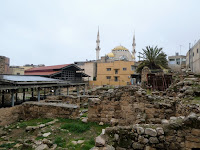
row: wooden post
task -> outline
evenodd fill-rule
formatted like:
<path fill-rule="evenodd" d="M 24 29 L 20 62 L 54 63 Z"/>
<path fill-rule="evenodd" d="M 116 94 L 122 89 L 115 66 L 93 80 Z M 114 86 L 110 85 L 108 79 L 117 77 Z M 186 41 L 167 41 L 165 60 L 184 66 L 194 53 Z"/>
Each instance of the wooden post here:
<path fill-rule="evenodd" d="M 23 102 L 25 102 L 25 89 L 23 89 Z"/>
<path fill-rule="evenodd" d="M 11 101 L 12 103 L 11 105 L 13 108 L 14 104 L 14 90 L 11 90 Z"/>

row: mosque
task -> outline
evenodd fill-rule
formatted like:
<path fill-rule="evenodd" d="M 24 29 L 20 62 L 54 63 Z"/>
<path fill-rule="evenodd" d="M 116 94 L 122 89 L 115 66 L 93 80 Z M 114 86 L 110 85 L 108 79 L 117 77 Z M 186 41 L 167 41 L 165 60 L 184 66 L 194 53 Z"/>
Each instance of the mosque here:
<path fill-rule="evenodd" d="M 100 40 L 99 29 L 97 33 L 96 48 L 96 60 L 77 62 L 74 63 L 84 70 L 86 74 L 90 75 L 89 80 L 89 84 L 97 86 L 108 85 L 120 86 L 136 84 L 139 79 L 138 80 L 138 76 L 136 73 L 136 67 L 135 55 L 136 51 L 135 49 L 136 45 L 135 40 L 135 34 L 133 37 L 132 50 L 131 52 L 125 47 L 121 45 L 117 46 L 110 51 L 112 52 L 110 52 L 104 56 L 100 56 L 100 49 L 101 51 L 100 44 Z"/>
<path fill-rule="evenodd" d="M 114 47 L 111 52 L 100 58 L 99 54 L 100 52 L 100 40 L 99 31 L 98 29 L 96 44 L 96 65 L 97 63 L 96 72 L 96 76 L 93 81 L 89 81 L 91 85 L 115 85 L 113 86 L 129 85 L 136 84 L 137 82 L 137 77 L 135 73 L 136 72 L 135 55 L 136 51 L 135 49 L 136 45 L 135 40 L 135 35 L 133 36 L 132 51 L 131 53 L 126 47 L 125 47 L 121 45 Z"/>
<path fill-rule="evenodd" d="M 132 52 L 131 52 L 125 47 L 121 45 L 115 47 L 115 49 L 114 47 L 110 53 L 106 54 L 106 56 L 101 57 L 101 62 L 103 61 L 107 62 L 118 61 L 135 61 L 135 52 L 136 54 L 135 47 L 136 46 L 135 39 L 135 35 L 134 33 L 132 47 Z M 100 40 L 99 31 L 98 29 L 96 44 L 96 58 L 97 62 L 99 60 L 100 46 Z"/>

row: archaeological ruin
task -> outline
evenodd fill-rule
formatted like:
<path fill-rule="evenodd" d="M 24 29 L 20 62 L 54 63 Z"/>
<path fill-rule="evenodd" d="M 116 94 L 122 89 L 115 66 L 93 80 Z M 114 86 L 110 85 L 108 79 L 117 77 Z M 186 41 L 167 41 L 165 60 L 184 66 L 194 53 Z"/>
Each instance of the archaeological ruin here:
<path fill-rule="evenodd" d="M 21 105 L 16 106 L 9 108 L 0 108 L 0 125 L 4 128 L 0 129 L 7 132 L 6 128 L 20 120 L 28 120 L 42 118 L 54 119 L 53 124 L 60 118 L 66 119 L 79 120 L 86 125 L 91 123 L 95 123 L 99 126 L 105 125 L 109 127 L 102 129 L 101 133 L 94 138 L 95 142 L 93 146 L 92 150 L 160 150 L 195 150 L 200 149 L 200 78 L 189 72 L 188 74 L 177 77 L 174 80 L 167 90 L 159 91 L 148 89 L 144 89 L 137 85 L 131 86 L 121 86 L 115 87 L 111 86 L 87 88 L 81 87 L 77 94 L 77 88 L 73 87 L 71 89 L 63 87 L 58 93 L 57 95 L 48 93 L 43 101 L 31 101 L 25 102 Z M 26 126 L 25 132 L 35 132 L 49 125 L 45 125 L 32 126 Z M 41 141 L 39 144 L 28 145 L 36 148 L 42 147 Z M 58 145 L 54 145 L 54 149 L 59 147 Z M 47 149 L 52 147 L 47 145 Z M 77 141 L 73 142 L 76 146 Z M 24 144 L 22 141 L 22 148 Z M 2 136 L 4 140 L 6 138 Z"/>

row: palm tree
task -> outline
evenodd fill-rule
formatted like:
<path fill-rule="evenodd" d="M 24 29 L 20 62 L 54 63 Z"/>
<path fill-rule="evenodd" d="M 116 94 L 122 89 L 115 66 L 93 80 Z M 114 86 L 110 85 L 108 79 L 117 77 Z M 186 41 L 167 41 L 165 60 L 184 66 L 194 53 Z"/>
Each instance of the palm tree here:
<path fill-rule="evenodd" d="M 143 54 L 142 55 L 141 59 L 142 57 L 143 59 L 142 63 L 140 63 L 137 69 L 137 73 L 138 72 L 142 73 L 141 72 L 143 68 L 144 67 L 146 66 L 150 68 L 148 69 L 163 69 L 168 68 L 168 62 L 166 58 L 167 55 L 162 51 L 162 48 L 154 47 L 147 46 L 146 49 L 142 49 L 143 51 L 144 52 L 139 54 Z"/>

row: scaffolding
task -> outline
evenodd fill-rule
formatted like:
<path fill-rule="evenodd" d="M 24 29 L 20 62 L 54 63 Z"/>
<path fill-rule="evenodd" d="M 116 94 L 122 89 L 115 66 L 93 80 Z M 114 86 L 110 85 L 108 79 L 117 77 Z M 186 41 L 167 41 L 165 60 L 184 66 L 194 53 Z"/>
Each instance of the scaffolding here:
<path fill-rule="evenodd" d="M 153 90 L 164 91 L 171 85 L 172 81 L 172 75 L 167 75 L 165 74 L 161 75 L 151 74 L 147 74 L 147 86 L 151 89 Z"/>

